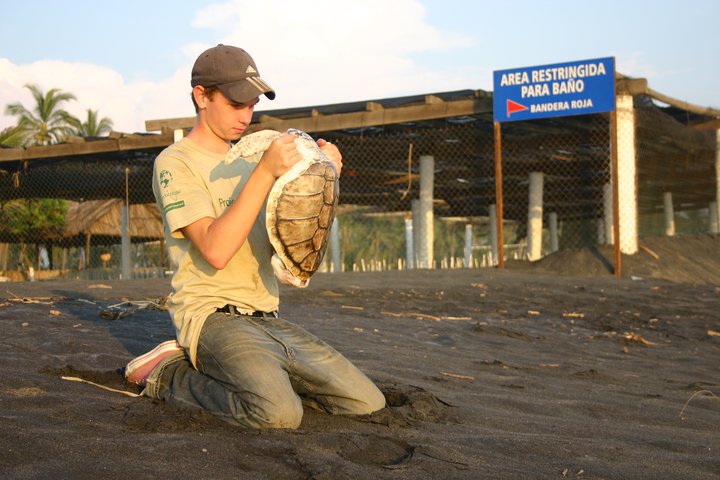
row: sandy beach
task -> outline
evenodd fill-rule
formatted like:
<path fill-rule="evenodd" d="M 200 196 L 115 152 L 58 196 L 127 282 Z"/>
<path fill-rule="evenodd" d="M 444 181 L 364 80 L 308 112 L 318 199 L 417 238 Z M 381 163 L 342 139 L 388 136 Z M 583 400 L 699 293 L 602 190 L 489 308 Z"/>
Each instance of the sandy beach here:
<path fill-rule="evenodd" d="M 307 289 L 283 288 L 281 313 L 334 345 L 379 384 L 389 406 L 367 418 L 335 417 L 307 409 L 299 430 L 257 431 L 234 428 L 203 412 L 177 408 L 142 397 L 136 398 L 65 378 L 78 378 L 135 394 L 138 388 L 125 382 L 121 370 L 129 360 L 174 335 L 162 300 L 170 293 L 169 279 L 101 282 L 60 281 L 4 283 L 0 295 L 0 478 L 41 478 L 386 479 L 571 478 L 594 479 L 717 479 L 720 470 L 720 238 L 705 235 L 690 252 L 669 241 L 646 244 L 658 258 L 642 252 L 627 260 L 620 280 L 596 265 L 593 253 L 579 252 L 529 265 L 511 264 L 506 269 L 401 271 L 368 273 L 317 274 Z"/>

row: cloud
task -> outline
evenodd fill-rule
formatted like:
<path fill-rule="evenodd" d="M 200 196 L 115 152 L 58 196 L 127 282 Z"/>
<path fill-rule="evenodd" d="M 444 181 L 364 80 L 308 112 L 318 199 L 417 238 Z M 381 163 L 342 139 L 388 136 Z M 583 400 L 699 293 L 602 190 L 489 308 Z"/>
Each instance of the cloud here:
<path fill-rule="evenodd" d="M 415 0 L 367 0 L 363 1 L 321 0 L 299 5 L 297 1 L 279 0 L 252 1 L 231 0 L 201 8 L 188 28 L 209 30 L 219 43 L 238 45 L 248 50 L 257 61 L 261 74 L 277 90 L 278 96 L 274 102 L 262 102 L 257 109 L 262 110 L 354 101 L 471 88 L 490 73 L 471 67 L 453 69 L 423 66 L 414 61 L 419 55 L 430 53 L 434 55 L 471 46 L 475 39 L 438 29 L 429 23 L 424 8 Z M 115 130 L 127 132 L 144 131 L 144 121 L 152 119 L 192 116 L 194 112 L 189 97 L 189 76 L 193 61 L 200 52 L 213 45 L 187 42 L 177 48 L 186 59 L 185 65 L 168 78 L 157 81 L 129 81 L 123 74 L 110 68 L 91 64 L 43 60 L 20 66 L 0 57 L 0 129 L 15 124 L 15 118 L 4 116 L 4 106 L 18 101 L 32 109 L 32 99 L 24 84 L 33 83 L 44 89 L 57 88 L 75 94 L 77 101 L 66 104 L 64 108 L 82 119 L 89 108 L 113 120 Z"/>
<path fill-rule="evenodd" d="M 637 51 L 633 51 L 631 52 L 623 52 L 620 54 L 616 55 L 616 69 L 619 73 L 636 78 L 651 78 L 655 77 L 657 73 L 653 65 L 646 60 L 646 56 L 643 52 Z"/>
<path fill-rule="evenodd" d="M 418 2 L 409 0 L 371 0 L 356 2 L 322 0 L 311 2 L 307 8 L 298 8 L 297 3 L 284 0 L 265 0 L 262 10 L 257 8 L 257 3 L 244 0 L 232 0 L 198 11 L 193 26 L 214 29 L 220 36 L 221 42 L 243 46 L 253 55 L 263 76 L 279 93 L 273 107 L 298 106 L 376 98 L 467 87 L 473 72 L 441 72 L 419 66 L 413 60 L 413 55 L 472 46 L 473 38 L 437 29 L 428 23 L 424 9 Z"/>
<path fill-rule="evenodd" d="M 16 118 L 4 115 L 4 108 L 7 104 L 19 102 L 29 109 L 34 108 L 34 101 L 29 91 L 23 86 L 34 83 L 45 92 L 54 87 L 73 94 L 78 100 L 65 103 L 62 107 L 79 118 L 85 119 L 87 109 L 97 110 L 101 116 L 108 117 L 113 121 L 115 130 L 130 132 L 144 131 L 144 119 L 157 118 L 158 113 L 169 116 L 187 116 L 192 114 L 192 107 L 189 101 L 182 102 L 181 92 L 189 90 L 189 86 L 183 89 L 177 76 L 158 82 L 141 82 L 127 83 L 119 72 L 109 68 L 90 64 L 43 60 L 24 65 L 15 65 L 6 59 L 0 59 L 0 105 L 4 107 L 0 118 L 0 129 L 16 124 Z"/>

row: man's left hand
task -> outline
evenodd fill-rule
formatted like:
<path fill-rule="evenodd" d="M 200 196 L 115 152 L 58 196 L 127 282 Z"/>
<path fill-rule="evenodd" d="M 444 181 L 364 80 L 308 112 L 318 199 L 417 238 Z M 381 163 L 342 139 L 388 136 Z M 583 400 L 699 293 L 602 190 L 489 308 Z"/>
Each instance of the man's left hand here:
<path fill-rule="evenodd" d="M 320 149 L 334 164 L 336 168 L 338 177 L 339 177 L 341 172 L 342 166 L 342 156 L 337 146 L 323 139 L 318 139 L 317 144 Z"/>

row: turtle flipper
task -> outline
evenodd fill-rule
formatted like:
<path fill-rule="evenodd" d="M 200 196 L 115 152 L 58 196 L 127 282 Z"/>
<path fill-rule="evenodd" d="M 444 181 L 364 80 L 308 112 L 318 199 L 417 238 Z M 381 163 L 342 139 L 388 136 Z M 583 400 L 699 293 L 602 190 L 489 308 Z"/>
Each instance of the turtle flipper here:
<path fill-rule="evenodd" d="M 285 284 L 299 288 L 304 288 L 308 286 L 309 282 L 309 278 L 303 279 L 294 276 L 286 267 L 283 261 L 276 252 L 271 259 L 271 263 L 274 273 L 278 280 Z"/>
<path fill-rule="evenodd" d="M 274 141 L 282 135 L 281 133 L 273 130 L 262 130 L 248 135 L 244 137 L 231 148 L 226 155 L 225 161 L 226 165 L 231 163 L 239 158 L 245 158 L 260 152 L 264 152 L 270 145 Z"/>

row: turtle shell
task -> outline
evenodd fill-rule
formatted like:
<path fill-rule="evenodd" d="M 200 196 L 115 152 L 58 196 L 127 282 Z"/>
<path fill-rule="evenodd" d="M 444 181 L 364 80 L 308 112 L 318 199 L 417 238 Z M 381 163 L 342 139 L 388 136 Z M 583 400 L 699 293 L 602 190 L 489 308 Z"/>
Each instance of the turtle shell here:
<path fill-rule="evenodd" d="M 303 158 L 284 174 L 276 180 L 268 195 L 266 207 L 266 227 L 271 244 L 287 269 L 293 276 L 301 280 L 308 280 L 321 265 L 326 249 L 339 197 L 339 181 L 335 166 L 321 150 L 313 139 L 307 133 L 292 129 L 287 132 L 296 136 L 295 143 Z M 251 134 L 244 138 L 229 152 L 227 161 L 231 161 L 235 158 L 266 150 L 270 143 L 280 136 L 279 132 L 265 130 Z"/>
<path fill-rule="evenodd" d="M 299 279 L 306 280 L 320 267 L 325 253 L 338 199 L 339 188 L 337 175 L 334 165 L 323 153 L 322 158 L 311 159 L 300 172 L 292 170 L 278 179 L 269 194 L 266 212 L 266 225 L 270 240 L 276 252 L 290 272 Z"/>

